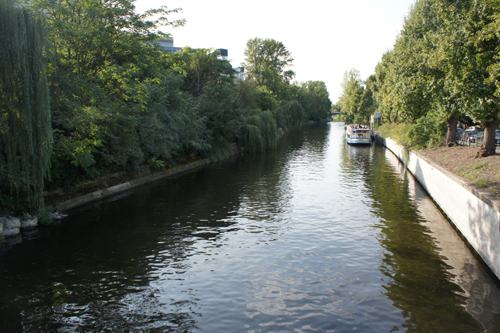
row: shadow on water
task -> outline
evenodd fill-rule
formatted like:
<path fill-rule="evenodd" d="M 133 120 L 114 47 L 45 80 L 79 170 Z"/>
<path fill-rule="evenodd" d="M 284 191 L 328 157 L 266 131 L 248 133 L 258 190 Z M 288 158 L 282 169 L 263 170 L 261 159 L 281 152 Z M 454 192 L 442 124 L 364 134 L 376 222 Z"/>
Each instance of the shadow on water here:
<path fill-rule="evenodd" d="M 498 331 L 500 319 L 500 293 L 498 280 L 487 271 L 466 245 L 425 191 L 405 169 L 403 164 L 388 150 L 381 146 L 365 147 L 354 147 L 346 146 L 343 163 L 346 164 L 344 177 L 351 182 L 361 183 L 372 199 L 372 212 L 381 219 L 373 227 L 380 231 L 376 237 L 386 250 L 379 269 L 385 275 L 383 286 L 385 293 L 392 301 L 394 306 L 402 310 L 405 321 L 401 328 L 409 332 L 489 332 Z"/>
<path fill-rule="evenodd" d="M 23 242 L 11 245 L 0 254 L 0 332 L 244 332 L 331 332 L 336 331 L 495 332 L 500 321 L 500 294 L 497 281 L 488 274 L 418 184 L 406 174 L 394 156 L 381 146 L 354 147 L 344 144 L 342 126 L 332 124 L 308 127 L 298 133 L 289 133 L 280 141 L 276 151 L 253 155 L 246 154 L 146 186 L 72 211 L 67 221 L 23 235 Z"/>

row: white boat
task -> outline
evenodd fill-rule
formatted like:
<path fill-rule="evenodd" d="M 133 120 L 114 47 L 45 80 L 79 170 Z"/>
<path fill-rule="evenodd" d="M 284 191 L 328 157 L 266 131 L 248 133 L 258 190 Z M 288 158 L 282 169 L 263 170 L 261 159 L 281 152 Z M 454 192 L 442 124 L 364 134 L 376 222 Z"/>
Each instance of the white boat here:
<path fill-rule="evenodd" d="M 372 143 L 372 130 L 368 126 L 364 125 L 351 124 L 347 125 L 346 134 L 346 140 L 348 144 L 355 145 L 364 145 Z"/>

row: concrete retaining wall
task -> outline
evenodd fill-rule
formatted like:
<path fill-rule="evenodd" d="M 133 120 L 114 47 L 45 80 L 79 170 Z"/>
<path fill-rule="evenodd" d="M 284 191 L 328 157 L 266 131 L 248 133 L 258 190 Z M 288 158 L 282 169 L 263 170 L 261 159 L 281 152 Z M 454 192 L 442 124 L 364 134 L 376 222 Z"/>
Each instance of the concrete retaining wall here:
<path fill-rule="evenodd" d="M 106 198 L 137 187 L 177 174 L 203 166 L 204 166 L 212 162 L 208 159 L 203 159 L 192 163 L 175 167 L 171 169 L 156 173 L 121 184 L 81 196 L 46 207 L 49 212 L 56 211 L 65 211 L 99 200 Z M 239 153 L 239 147 L 234 143 L 229 146 L 229 149 L 226 157 L 230 157 Z"/>
<path fill-rule="evenodd" d="M 455 175 L 415 152 L 410 151 L 406 156 L 404 148 L 391 139 L 382 139 L 381 142 L 397 156 L 420 183 L 476 251 L 499 279 L 500 277 L 500 208 L 499 201 L 474 187 Z"/>
<path fill-rule="evenodd" d="M 71 199 L 52 206 L 48 207 L 48 211 L 65 211 L 94 201 L 103 199 L 110 196 L 150 183 L 157 180 L 196 168 L 209 164 L 210 160 L 204 159 L 188 164 L 179 166 L 171 169 L 156 173 L 111 187 Z"/>

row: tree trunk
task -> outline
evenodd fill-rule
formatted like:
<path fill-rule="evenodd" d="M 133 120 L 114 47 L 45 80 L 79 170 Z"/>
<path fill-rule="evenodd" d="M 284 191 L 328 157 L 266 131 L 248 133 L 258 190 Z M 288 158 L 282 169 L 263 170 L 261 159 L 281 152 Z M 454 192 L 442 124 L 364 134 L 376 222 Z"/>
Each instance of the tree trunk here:
<path fill-rule="evenodd" d="M 498 113 L 497 111 L 492 113 L 490 119 L 491 120 L 484 124 L 485 130 L 484 136 L 484 140 L 482 145 L 482 149 L 477 154 L 483 157 L 494 155 L 496 150 L 495 143 L 495 132 L 497 128 L 498 117 Z"/>
<path fill-rule="evenodd" d="M 446 143 L 448 147 L 450 147 L 454 145 L 456 141 L 457 128 L 458 120 L 458 115 L 454 114 L 446 120 L 447 126 L 447 139 Z"/>

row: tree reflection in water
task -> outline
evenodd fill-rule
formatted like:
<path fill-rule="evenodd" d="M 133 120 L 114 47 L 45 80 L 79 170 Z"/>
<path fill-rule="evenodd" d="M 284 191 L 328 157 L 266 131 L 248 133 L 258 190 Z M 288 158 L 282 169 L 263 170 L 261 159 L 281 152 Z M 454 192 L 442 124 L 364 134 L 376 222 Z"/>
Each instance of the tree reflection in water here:
<path fill-rule="evenodd" d="M 362 163 L 363 159 L 368 160 L 371 153 L 367 150 L 357 150 L 356 167 L 365 168 L 366 184 L 373 199 L 373 212 L 380 217 L 380 224 L 373 226 L 381 231 L 377 238 L 386 250 L 380 269 L 387 278 L 384 284 L 387 296 L 392 300 L 394 305 L 402 310 L 406 320 L 405 329 L 414 332 L 459 332 L 490 331 L 498 325 L 498 317 L 500 313 L 500 295 L 496 279 L 485 271 L 482 264 L 475 258 L 459 236 L 425 192 L 394 155 L 383 147 L 376 147 L 371 150 L 383 150 L 383 153 L 374 154 L 370 163 Z"/>

